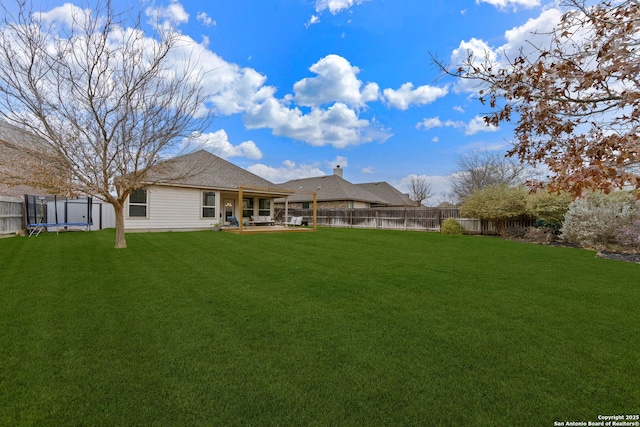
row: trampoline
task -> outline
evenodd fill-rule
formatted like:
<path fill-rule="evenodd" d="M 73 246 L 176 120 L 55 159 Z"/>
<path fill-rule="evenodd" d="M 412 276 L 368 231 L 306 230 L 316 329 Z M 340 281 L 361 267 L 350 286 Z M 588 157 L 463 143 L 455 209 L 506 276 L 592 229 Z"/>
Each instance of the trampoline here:
<path fill-rule="evenodd" d="M 57 196 L 53 196 L 53 200 L 54 222 L 48 220 L 48 213 L 45 209 L 47 206 L 46 197 L 25 195 L 25 212 L 27 228 L 29 236 L 37 236 L 42 232 L 55 228 L 57 233 L 63 228 L 66 232 L 71 227 L 80 227 L 85 231 L 89 231 L 93 224 L 92 217 L 92 198 L 88 197 L 81 200 L 86 201 L 86 215 L 82 215 L 82 221 L 73 221 L 68 212 L 69 200 L 65 197 L 64 204 L 64 217 L 63 221 L 59 221 L 58 204 L 58 200 Z M 38 199 L 41 203 L 36 203 Z"/>

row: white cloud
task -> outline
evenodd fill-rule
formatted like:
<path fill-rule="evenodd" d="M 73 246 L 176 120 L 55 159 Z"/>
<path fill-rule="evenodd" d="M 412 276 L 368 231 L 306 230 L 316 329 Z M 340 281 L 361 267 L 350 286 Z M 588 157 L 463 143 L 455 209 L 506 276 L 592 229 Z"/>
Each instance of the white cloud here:
<path fill-rule="evenodd" d="M 363 82 L 357 79 L 357 75 L 360 71 L 357 67 L 353 66 L 344 58 L 338 55 L 331 54 L 319 60 L 308 69 L 318 77 L 305 78 L 295 83 L 293 87 L 295 94 L 293 98 L 299 105 L 315 107 L 336 102 L 342 102 L 353 107 L 362 107 L 368 102 L 377 100 L 379 96 L 379 86 L 375 83 L 369 83 L 362 88 Z"/>
<path fill-rule="evenodd" d="M 479 39 L 473 38 L 468 41 L 461 41 L 458 47 L 452 52 L 450 65 L 453 69 L 457 69 L 462 64 L 466 62 L 470 54 L 478 65 L 482 64 L 486 59 L 493 65 L 497 65 L 498 54 L 484 41 Z"/>
<path fill-rule="evenodd" d="M 196 19 L 202 23 L 204 25 L 208 27 L 217 25 L 216 21 L 211 18 L 206 12 L 198 12 Z"/>
<path fill-rule="evenodd" d="M 320 20 L 319 16 L 313 14 L 307 23 L 305 23 L 305 27 L 308 28 L 312 25 L 316 24 L 320 22 Z"/>
<path fill-rule="evenodd" d="M 146 9 L 145 13 L 151 20 L 152 24 L 160 23 L 166 25 L 176 25 L 188 23 L 189 19 L 189 15 L 185 10 L 181 3 L 176 0 L 172 0 L 167 7 L 150 7 Z"/>
<path fill-rule="evenodd" d="M 560 22 L 562 17 L 562 12 L 558 9 L 553 8 L 543 11 L 540 16 L 534 19 L 530 19 L 524 24 L 518 27 L 515 27 L 505 32 L 506 43 L 496 50 L 501 53 L 501 60 L 504 64 L 504 57 L 513 59 L 522 49 L 525 55 L 533 51 L 535 46 L 548 47 L 549 41 L 552 37 L 551 32 Z"/>
<path fill-rule="evenodd" d="M 504 152 L 508 146 L 504 141 L 475 141 L 465 145 L 458 148 L 457 151 L 462 154 L 472 152 L 496 151 L 500 151 Z"/>
<path fill-rule="evenodd" d="M 497 47 L 492 47 L 483 40 L 473 38 L 468 41 L 462 41 L 457 49 L 453 51 L 450 60 L 451 68 L 455 69 L 466 61 L 471 53 L 477 66 L 488 60 L 494 70 L 510 67 L 508 61 L 512 60 L 521 54 L 528 55 L 534 52 L 536 48 L 548 46 L 551 38 L 551 30 L 555 28 L 560 21 L 562 13 L 559 9 L 551 8 L 541 13 L 539 17 L 529 20 L 524 24 L 506 31 L 504 36 L 506 43 Z M 462 91 L 474 93 L 478 92 L 478 82 L 459 78 L 454 89 L 458 92 Z"/>
<path fill-rule="evenodd" d="M 517 6 L 521 6 L 527 8 L 532 8 L 540 6 L 540 0 L 476 0 L 476 4 L 485 3 L 492 5 L 499 8 L 504 9 L 510 7 L 516 8 Z"/>
<path fill-rule="evenodd" d="M 465 123 L 460 121 L 456 121 L 448 120 L 443 122 L 439 117 L 434 117 L 432 118 L 426 118 L 424 119 L 416 125 L 417 129 L 423 128 L 427 130 L 434 128 L 445 127 L 461 128 L 465 127 Z"/>
<path fill-rule="evenodd" d="M 339 166 L 342 168 L 348 167 L 348 160 L 346 157 L 342 156 L 338 156 L 332 161 L 327 161 L 326 163 L 329 168 L 333 169 Z"/>
<path fill-rule="evenodd" d="M 500 129 L 494 125 L 487 126 L 482 116 L 477 115 L 467 123 L 460 121 L 453 121 L 451 120 L 443 121 L 438 117 L 426 118 L 424 119 L 416 125 L 416 129 L 422 129 L 427 130 L 435 128 L 445 127 L 458 128 L 465 128 L 465 135 L 473 135 L 479 132 L 494 132 Z"/>
<path fill-rule="evenodd" d="M 373 119 L 367 120 L 360 117 L 360 109 L 366 108 L 366 103 L 380 99 L 379 86 L 374 83 L 365 84 L 356 77 L 360 70 L 338 55 L 329 55 L 321 59 L 309 68 L 317 76 L 299 81 L 293 87 L 293 95 L 287 95 L 282 98 L 276 98 L 276 88 L 267 84 L 267 77 L 254 69 L 228 62 L 211 50 L 206 36 L 200 44 L 187 35 L 180 33 L 180 41 L 169 55 L 168 62 L 174 64 L 167 74 L 183 75 L 188 72 L 202 72 L 201 76 L 194 76 L 201 80 L 207 99 L 198 112 L 199 117 L 211 112 L 215 116 L 242 115 L 246 126 L 251 129 L 262 128 L 271 129 L 273 134 L 299 140 L 314 146 L 333 146 L 339 148 L 376 141 L 384 143 L 391 135 Z M 189 17 L 180 3 L 174 0 L 165 7 L 152 7 L 145 9 L 149 16 L 158 20 L 169 28 L 176 23 L 187 22 Z M 226 156 L 240 155 L 254 159 L 261 155 L 253 142 L 247 141 L 239 145 L 233 145 L 227 142 L 223 151 Z M 49 19 L 72 23 L 74 17 L 85 11 L 76 7 L 67 5 L 52 10 L 46 15 Z M 198 19 L 206 23 L 210 21 L 208 15 L 199 14 Z M 140 42 L 152 46 L 154 41 L 150 38 L 145 38 Z M 222 142 L 227 140 L 216 135 Z M 123 28 L 123 32 L 134 30 Z M 196 70 L 188 69 L 189 64 Z"/>
<path fill-rule="evenodd" d="M 91 9 L 83 9 L 70 3 L 65 3 L 64 5 L 56 7 L 47 12 L 36 12 L 34 15 L 38 18 L 42 19 L 46 22 L 55 25 L 52 29 L 55 33 L 60 30 L 60 23 L 68 28 L 72 26 L 75 21 L 80 21 L 79 25 L 84 25 L 83 23 L 86 18 L 90 17 L 91 13 Z"/>
<path fill-rule="evenodd" d="M 327 9 L 334 15 L 342 11 L 350 8 L 355 5 L 360 5 L 368 0 L 316 0 L 316 11 L 320 13 L 321 12 Z"/>
<path fill-rule="evenodd" d="M 493 125 L 487 125 L 482 116 L 475 116 L 467 125 L 465 131 L 465 135 L 473 135 L 479 132 L 496 132 L 500 128 Z"/>
<path fill-rule="evenodd" d="M 383 92 L 387 102 L 391 106 L 403 110 L 407 110 L 410 105 L 423 105 L 431 103 L 441 97 L 445 96 L 448 92 L 448 87 L 441 88 L 432 86 L 424 85 L 414 89 L 413 84 L 409 82 L 402 84 L 399 90 L 394 90 L 389 88 L 384 90 Z"/>
<path fill-rule="evenodd" d="M 207 100 L 210 104 L 211 108 L 216 115 L 230 115 L 243 113 L 256 104 L 272 97 L 276 89 L 270 86 L 265 86 L 266 76 L 259 73 L 254 69 L 248 67 L 242 68 L 235 64 L 226 61 L 215 53 L 209 50 L 206 44 L 198 45 L 193 41 L 185 37 L 184 43 L 180 44 L 186 53 L 191 53 L 198 58 L 198 63 L 204 65 L 208 71 L 204 76 L 202 82 L 209 96 Z"/>
<path fill-rule="evenodd" d="M 315 146 L 331 145 L 340 148 L 375 141 L 383 142 L 391 136 L 373 122 L 359 118 L 358 112 L 342 102 L 337 102 L 327 108 L 312 107 L 310 112 L 304 114 L 298 107 L 289 105 L 290 96 L 282 100 L 275 97 L 276 88 L 266 85 L 266 77 L 251 68 L 242 68 L 226 61 L 202 45 L 197 45 L 195 53 L 201 58 L 199 62 L 206 65 L 210 71 L 204 78 L 205 89 L 210 95 L 208 101 L 215 114 L 227 115 L 242 114 L 246 126 L 251 129 L 264 128 L 271 129 L 274 135 L 283 136 L 305 142 Z M 342 90 L 342 95 L 333 91 L 337 98 L 349 99 L 358 105 L 371 98 L 366 92 L 360 93 L 358 89 L 360 82 L 345 77 L 338 85 Z M 193 48 L 195 43 L 186 41 L 184 45 Z M 342 62 L 337 56 L 336 62 L 343 65 L 347 61 Z M 328 81 L 323 80 L 319 86 L 328 85 Z M 307 100 L 311 101 L 311 96 L 306 92 Z M 349 71 L 350 65 L 343 69 Z"/>
<path fill-rule="evenodd" d="M 263 156 L 261 151 L 254 142 L 250 140 L 241 143 L 237 145 L 233 145 L 229 140 L 226 131 L 222 129 L 215 132 L 205 133 L 198 136 L 194 142 L 203 148 L 223 158 L 227 159 L 233 157 L 242 157 L 254 160 L 260 160 Z"/>
<path fill-rule="evenodd" d="M 256 164 L 247 168 L 249 171 L 270 181 L 276 183 L 280 183 L 295 179 L 299 179 L 313 177 L 324 176 L 325 174 L 318 166 L 316 163 L 306 164 L 297 164 L 292 161 L 288 160 L 283 162 L 280 167 L 274 167 L 261 164 Z"/>
<path fill-rule="evenodd" d="M 374 168 L 370 166 L 365 166 L 367 167 L 363 167 L 360 172 L 363 174 L 373 174 L 375 173 L 375 169 Z"/>
<path fill-rule="evenodd" d="M 325 110 L 314 107 L 309 114 L 304 114 L 297 108 L 290 109 L 281 102 L 274 98 L 270 98 L 247 113 L 244 117 L 245 125 L 249 128 L 271 128 L 274 135 L 283 136 L 303 141 L 315 146 L 323 146 L 330 145 L 339 148 L 375 141 L 385 142 L 391 135 L 382 130 L 376 128 L 370 121 L 358 118 L 356 112 L 344 104 L 337 103 Z"/>

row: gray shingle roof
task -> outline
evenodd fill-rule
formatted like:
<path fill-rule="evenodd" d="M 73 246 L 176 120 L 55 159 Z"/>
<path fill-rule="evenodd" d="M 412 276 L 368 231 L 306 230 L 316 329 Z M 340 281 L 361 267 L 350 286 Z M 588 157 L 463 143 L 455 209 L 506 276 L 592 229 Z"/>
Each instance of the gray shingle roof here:
<path fill-rule="evenodd" d="M 310 193 L 315 191 L 317 195 L 317 201 L 345 201 L 343 200 L 373 203 L 384 203 L 383 199 L 365 189 L 351 183 L 336 175 L 308 178 L 288 181 L 278 186 L 294 191 Z M 289 197 L 289 202 L 304 202 L 312 200 L 311 194 L 297 193 Z"/>
<path fill-rule="evenodd" d="M 238 190 L 240 186 L 247 187 L 247 186 L 278 190 L 279 186 L 221 158 L 204 150 L 195 152 L 177 157 L 160 163 L 154 173 L 149 176 L 151 182 L 162 184 L 225 190 Z M 283 190 L 283 194 L 289 193 Z"/>
<path fill-rule="evenodd" d="M 385 200 L 387 206 L 416 206 L 416 202 L 412 201 L 408 194 L 401 193 L 401 192 L 387 182 L 375 182 L 371 183 L 354 184 Z"/>

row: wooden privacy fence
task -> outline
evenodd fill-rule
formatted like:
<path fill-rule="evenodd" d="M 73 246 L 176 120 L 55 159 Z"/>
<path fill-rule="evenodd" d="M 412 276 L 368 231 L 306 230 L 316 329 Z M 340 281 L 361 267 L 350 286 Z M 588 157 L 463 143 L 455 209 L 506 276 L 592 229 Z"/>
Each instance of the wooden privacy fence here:
<path fill-rule="evenodd" d="M 20 198 L 0 196 L 0 234 L 14 234 L 23 229 L 23 202 Z"/>
<path fill-rule="evenodd" d="M 362 209 L 317 209 L 317 226 L 401 230 L 428 231 L 440 231 L 443 221 L 448 218 L 455 218 L 468 232 L 475 233 L 492 234 L 496 233 L 496 228 L 493 222 L 470 218 L 460 218 L 460 212 L 458 208 L 378 208 Z M 533 225 L 534 220 L 526 217 L 520 217 L 506 222 L 503 227 L 528 227 Z M 288 209 L 288 216 L 301 216 L 310 222 L 313 214 L 312 209 Z M 276 210 L 276 218 L 284 218 L 284 209 Z"/>

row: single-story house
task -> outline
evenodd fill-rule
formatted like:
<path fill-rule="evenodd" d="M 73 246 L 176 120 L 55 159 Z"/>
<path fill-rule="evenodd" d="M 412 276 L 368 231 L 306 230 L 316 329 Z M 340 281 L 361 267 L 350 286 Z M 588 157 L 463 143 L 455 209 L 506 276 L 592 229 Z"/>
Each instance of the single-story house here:
<path fill-rule="evenodd" d="M 209 229 L 213 226 L 232 225 L 235 218 L 240 224 L 257 222 L 259 216 L 264 224 L 274 223 L 274 199 L 279 198 L 286 198 L 293 192 L 280 188 L 271 182 L 204 150 L 201 150 L 162 162 L 149 176 L 148 185 L 131 193 L 125 207 L 125 226 L 127 230 L 149 231 L 188 230 Z"/>
<path fill-rule="evenodd" d="M 288 207 L 294 209 L 305 209 L 312 208 L 312 192 L 316 193 L 317 209 L 335 209 L 385 207 L 395 207 L 418 206 L 416 202 L 412 201 L 407 194 L 402 193 L 386 182 L 382 182 L 359 184 L 354 184 L 344 179 L 342 173 L 343 169 L 338 166 L 334 170 L 333 175 L 292 180 L 279 184 L 280 187 L 297 192 L 288 198 Z M 285 199 L 280 199 L 276 201 L 279 208 L 284 206 Z"/>
<path fill-rule="evenodd" d="M 401 192 L 390 184 L 383 181 L 382 182 L 378 182 L 355 184 L 357 186 L 364 189 L 382 199 L 383 203 L 380 204 L 372 203 L 371 207 L 419 207 L 421 204 L 411 199 L 409 195 Z"/>

